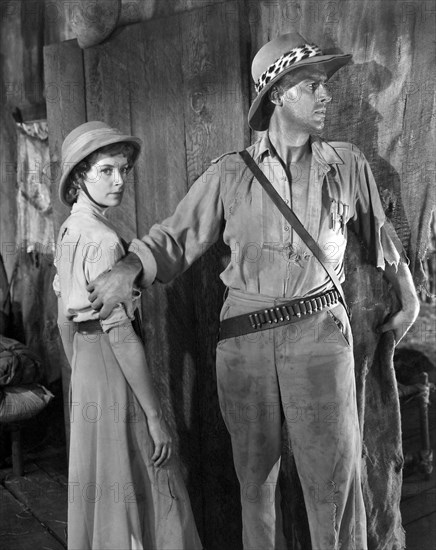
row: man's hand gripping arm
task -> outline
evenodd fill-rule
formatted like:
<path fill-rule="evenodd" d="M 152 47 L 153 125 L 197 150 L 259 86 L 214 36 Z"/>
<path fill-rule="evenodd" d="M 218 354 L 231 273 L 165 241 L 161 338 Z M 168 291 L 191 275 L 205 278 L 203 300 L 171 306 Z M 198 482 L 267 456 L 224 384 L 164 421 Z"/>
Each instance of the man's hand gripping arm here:
<path fill-rule="evenodd" d="M 135 281 L 142 271 L 143 266 L 139 257 L 134 252 L 130 252 L 113 266 L 111 270 L 102 274 L 88 284 L 87 289 L 89 293 L 89 299 L 93 309 L 100 311 L 100 318 L 106 319 L 117 304 L 123 303 L 127 314 L 131 318 L 133 318 L 133 307 L 132 300 L 133 286 Z"/>

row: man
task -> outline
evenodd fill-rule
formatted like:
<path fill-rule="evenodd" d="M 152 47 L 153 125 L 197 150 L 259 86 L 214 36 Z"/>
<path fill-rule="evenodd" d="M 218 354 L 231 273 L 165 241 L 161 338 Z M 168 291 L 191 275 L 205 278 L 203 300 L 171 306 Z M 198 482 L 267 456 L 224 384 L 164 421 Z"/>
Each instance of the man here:
<path fill-rule="evenodd" d="M 366 521 L 360 481 L 361 446 L 356 403 L 351 329 L 338 283 L 334 283 L 321 263 L 281 213 L 240 156 L 232 153 L 217 159 L 195 183 L 169 219 L 152 227 L 148 235 L 131 243 L 130 252 L 109 274 L 89 284 L 90 300 L 103 319 L 117 303 L 123 302 L 129 312 L 131 291 L 134 280 L 145 288 L 156 280 L 166 283 L 184 271 L 217 239 L 224 224 L 224 241 L 231 247 L 231 261 L 220 277 L 230 290 L 221 313 L 221 339 L 217 348 L 217 377 L 220 406 L 231 437 L 234 461 L 241 489 L 244 550 L 285 549 L 277 479 L 280 463 L 282 420 L 286 422 L 305 499 L 313 550 L 366 550 Z M 294 32 L 269 41 L 256 55 L 251 69 L 258 93 L 248 116 L 252 129 L 269 131 L 247 151 L 287 205 L 291 207 L 321 249 L 325 261 L 342 283 L 344 279 L 343 259 L 347 238 L 347 222 L 353 225 L 368 247 L 376 266 L 384 270 L 402 305 L 380 329 L 394 331 L 397 343 L 418 316 L 418 302 L 410 273 L 394 243 L 398 241 L 382 210 L 377 190 L 367 161 L 355 146 L 343 142 L 328 143 L 317 137 L 324 127 L 327 104 L 332 100 L 325 81 L 350 59 L 351 55 L 324 55 L 319 48 Z"/>

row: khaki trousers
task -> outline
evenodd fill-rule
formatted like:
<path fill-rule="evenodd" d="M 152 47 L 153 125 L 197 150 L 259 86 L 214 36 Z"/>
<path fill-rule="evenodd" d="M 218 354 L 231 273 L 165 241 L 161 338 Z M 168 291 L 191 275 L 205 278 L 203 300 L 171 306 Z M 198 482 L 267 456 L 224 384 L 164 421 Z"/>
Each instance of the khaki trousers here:
<path fill-rule="evenodd" d="M 360 480 L 361 442 L 357 412 L 351 330 L 343 305 L 339 304 L 312 316 L 307 316 L 295 324 L 220 341 L 217 348 L 217 373 L 220 407 L 231 438 L 235 469 L 239 480 L 242 509 L 244 550 L 286 550 L 286 544 L 283 533 L 279 486 L 277 482 L 280 465 L 282 421 L 286 423 L 305 499 L 313 550 L 366 550 L 366 520 Z M 278 300 L 231 290 L 221 312 L 221 320 L 284 302 Z"/>

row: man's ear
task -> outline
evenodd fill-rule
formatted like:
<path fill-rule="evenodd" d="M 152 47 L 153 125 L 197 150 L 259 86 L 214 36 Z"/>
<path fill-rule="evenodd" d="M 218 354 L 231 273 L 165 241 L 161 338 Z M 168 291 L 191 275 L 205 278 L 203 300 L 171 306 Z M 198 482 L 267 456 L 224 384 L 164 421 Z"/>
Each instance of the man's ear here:
<path fill-rule="evenodd" d="M 280 106 L 283 104 L 282 95 L 277 86 L 273 86 L 269 92 L 268 94 L 269 98 L 270 101 L 276 106 Z"/>

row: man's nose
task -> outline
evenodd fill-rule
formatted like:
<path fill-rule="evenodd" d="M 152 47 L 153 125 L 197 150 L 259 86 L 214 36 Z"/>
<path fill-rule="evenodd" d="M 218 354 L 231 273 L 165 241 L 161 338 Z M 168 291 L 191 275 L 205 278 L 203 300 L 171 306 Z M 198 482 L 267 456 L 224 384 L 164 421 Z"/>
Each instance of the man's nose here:
<path fill-rule="evenodd" d="M 320 101 L 324 103 L 328 103 L 332 100 L 332 96 L 326 84 L 320 84 L 317 89 L 318 95 L 318 101 Z"/>

